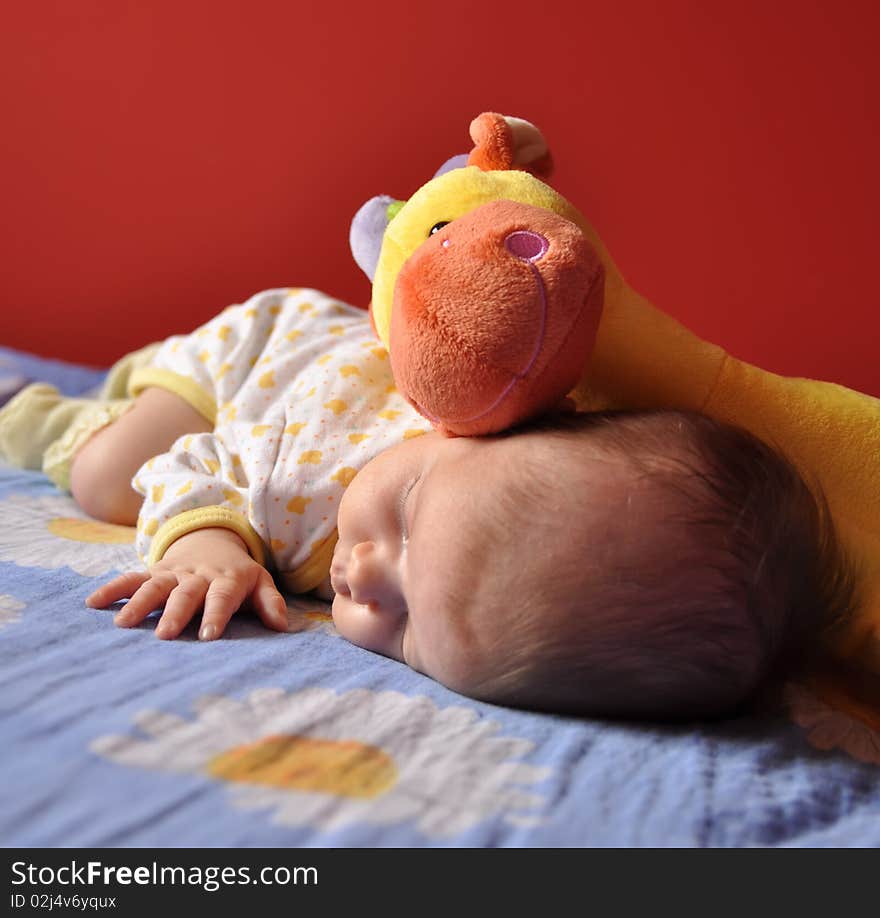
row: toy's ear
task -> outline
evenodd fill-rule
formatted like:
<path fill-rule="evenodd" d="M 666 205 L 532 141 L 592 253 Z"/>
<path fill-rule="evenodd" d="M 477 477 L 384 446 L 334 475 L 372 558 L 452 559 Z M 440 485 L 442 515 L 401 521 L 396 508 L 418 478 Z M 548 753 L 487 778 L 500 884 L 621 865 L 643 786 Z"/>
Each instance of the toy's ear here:
<path fill-rule="evenodd" d="M 354 260 L 371 281 L 373 281 L 385 231 L 390 221 L 405 203 L 386 195 L 380 195 L 370 199 L 359 209 L 351 223 L 349 241 Z M 450 158 L 435 172 L 435 178 L 455 169 L 463 168 L 468 165 L 468 154 L 460 154 Z"/>
<path fill-rule="evenodd" d="M 496 170 L 519 170 L 526 171 L 542 179 L 550 177 L 553 170 L 552 158 L 543 136 L 535 125 L 522 119 L 490 112 L 479 115 L 470 125 L 470 134 L 475 146 L 468 158 L 468 165 L 476 166 L 485 171 Z"/>
<path fill-rule="evenodd" d="M 436 178 L 454 169 L 463 168 L 469 164 L 468 159 L 468 154 L 460 154 L 452 157 L 445 161 L 432 177 Z"/>
<path fill-rule="evenodd" d="M 355 261 L 372 282 L 378 261 L 384 233 L 391 219 L 403 203 L 384 194 L 370 199 L 359 209 L 352 221 L 350 229 L 350 247 Z"/>

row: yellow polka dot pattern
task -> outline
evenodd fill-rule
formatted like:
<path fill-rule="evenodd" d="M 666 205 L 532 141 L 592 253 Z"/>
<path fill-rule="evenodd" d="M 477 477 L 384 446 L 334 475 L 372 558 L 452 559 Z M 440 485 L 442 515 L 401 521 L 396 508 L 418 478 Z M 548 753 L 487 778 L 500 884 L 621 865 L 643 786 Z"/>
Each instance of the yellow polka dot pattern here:
<path fill-rule="evenodd" d="M 309 577 L 327 576 L 308 561 L 329 562 L 339 503 L 359 471 L 369 460 L 389 447 L 427 432 L 431 426 L 410 407 L 394 387 L 387 351 L 375 340 L 366 311 L 343 305 L 317 290 L 269 290 L 228 309 L 191 335 L 172 338 L 161 347 L 155 363 L 169 380 L 179 376 L 189 387 L 196 386 L 217 408 L 213 432 L 186 436 L 138 471 L 134 487 L 145 497 L 137 534 L 137 548 L 147 558 L 152 538 L 179 515 L 204 512 L 209 523 L 214 506 L 220 519 L 239 519 L 272 555 L 272 561 L 287 583 L 297 584 L 297 572 L 309 570 Z"/>

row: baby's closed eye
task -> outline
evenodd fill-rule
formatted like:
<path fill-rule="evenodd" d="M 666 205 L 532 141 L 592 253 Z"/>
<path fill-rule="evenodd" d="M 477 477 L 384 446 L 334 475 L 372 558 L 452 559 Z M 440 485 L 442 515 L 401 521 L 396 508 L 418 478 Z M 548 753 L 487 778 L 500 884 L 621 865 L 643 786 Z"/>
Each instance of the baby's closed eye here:
<path fill-rule="evenodd" d="M 409 525 L 407 519 L 407 505 L 408 499 L 415 486 L 421 477 L 417 475 L 408 482 L 401 491 L 397 503 L 397 512 L 401 530 L 403 536 L 403 540 L 407 541 L 409 534 Z"/>

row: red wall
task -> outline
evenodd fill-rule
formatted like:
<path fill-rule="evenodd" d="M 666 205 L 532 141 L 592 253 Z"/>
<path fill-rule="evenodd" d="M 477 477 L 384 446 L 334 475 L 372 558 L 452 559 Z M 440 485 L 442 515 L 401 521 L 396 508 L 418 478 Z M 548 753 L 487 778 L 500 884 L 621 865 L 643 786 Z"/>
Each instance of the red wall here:
<path fill-rule="evenodd" d="M 0 36 L 0 343 L 99 365 L 147 340 L 192 327 L 228 303 L 274 285 L 312 285 L 365 305 L 370 291 L 347 254 L 347 224 L 360 202 L 377 192 L 408 195 L 450 154 L 468 149 L 467 124 L 482 109 L 526 116 L 542 127 L 556 153 L 558 187 L 589 215 L 630 281 L 657 304 L 738 355 L 778 371 L 832 379 L 880 395 L 880 299 L 874 277 L 880 220 L 878 12 L 874 2 L 648 2 L 466 3 L 392 0 L 380 5 L 301 4 L 287 0 L 46 0 L 7 6 Z"/>

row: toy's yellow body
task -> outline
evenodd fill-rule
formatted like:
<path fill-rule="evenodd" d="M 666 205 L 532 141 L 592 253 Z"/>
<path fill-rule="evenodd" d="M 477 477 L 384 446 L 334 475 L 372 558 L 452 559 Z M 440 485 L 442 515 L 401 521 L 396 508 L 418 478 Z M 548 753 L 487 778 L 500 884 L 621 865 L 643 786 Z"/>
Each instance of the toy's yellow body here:
<path fill-rule="evenodd" d="M 880 670 L 880 400 L 834 384 L 775 375 L 736 359 L 720 348 L 704 341 L 658 310 L 628 286 L 603 249 L 599 249 L 606 268 L 605 306 L 592 359 L 574 397 L 580 408 L 689 408 L 746 428 L 793 459 L 810 483 L 819 486 L 826 496 L 840 535 L 858 569 L 859 611 L 837 650 Z"/>

